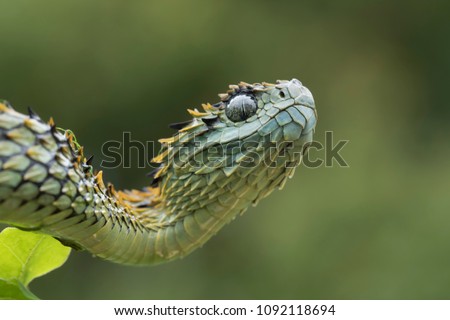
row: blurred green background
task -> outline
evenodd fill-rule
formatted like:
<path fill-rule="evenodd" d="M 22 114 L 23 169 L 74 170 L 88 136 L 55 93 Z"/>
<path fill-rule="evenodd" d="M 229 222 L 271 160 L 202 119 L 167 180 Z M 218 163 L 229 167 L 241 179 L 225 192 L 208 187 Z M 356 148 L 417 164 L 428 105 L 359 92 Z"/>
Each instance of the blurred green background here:
<path fill-rule="evenodd" d="M 166 124 L 188 119 L 185 109 L 199 106 L 203 102 L 217 102 L 217 94 L 226 90 L 228 84 L 240 81 L 255 82 L 299 78 L 314 94 L 320 117 L 315 139 L 323 142 L 325 131 L 333 131 L 335 140 L 344 139 L 350 141 L 341 153 L 350 166 L 312 169 L 302 167 L 281 193 L 277 192 L 226 227 L 203 248 L 182 260 L 154 267 L 139 268 L 116 265 L 92 257 L 87 253 L 74 252 L 62 268 L 32 283 L 32 290 L 44 299 L 426 299 L 450 299 L 450 199 L 449 88 L 450 80 L 449 1 L 218 1 L 20 0 L 10 1 L 0 0 L 0 95 L 22 112 L 30 105 L 44 118 L 53 116 L 59 126 L 72 129 L 88 154 L 94 154 L 96 167 L 102 159 L 101 146 L 106 140 L 120 140 L 124 131 L 131 131 L 133 140 L 152 141 L 173 134 Z M 147 169 L 137 169 L 137 159 L 130 169 L 105 170 L 104 179 L 124 188 L 141 187 L 148 183 Z M 324 157 L 323 151 L 312 155 Z"/>

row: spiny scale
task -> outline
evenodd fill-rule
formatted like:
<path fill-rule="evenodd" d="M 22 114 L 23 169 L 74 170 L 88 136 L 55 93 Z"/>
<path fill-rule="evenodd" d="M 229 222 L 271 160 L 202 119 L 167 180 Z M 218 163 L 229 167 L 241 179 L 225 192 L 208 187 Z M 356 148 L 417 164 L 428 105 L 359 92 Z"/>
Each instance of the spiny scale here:
<path fill-rule="evenodd" d="M 136 265 L 148 265 L 172 260 L 186 255 L 202 245 L 225 225 L 276 188 L 281 188 L 294 171 L 292 164 L 299 164 L 304 150 L 312 140 L 317 114 L 311 93 L 297 79 L 273 83 L 231 85 L 226 93 L 219 95 L 220 101 L 214 104 L 202 104 L 204 111 L 189 109 L 192 120 L 171 125 L 178 131 L 172 138 L 161 139 L 161 152 L 152 160 L 160 166 L 150 174 L 149 186 L 141 190 L 116 191 L 112 185 L 105 186 L 101 170 L 96 175 L 91 165 L 92 157 L 86 159 L 72 131 L 57 128 L 51 118 L 47 124 L 30 108 L 27 115 L 17 112 L 6 102 L 0 104 L 0 222 L 49 234 L 74 247 L 87 250 L 95 255 L 114 262 Z M 248 95 L 257 106 L 254 114 L 241 121 L 234 122 L 228 119 L 225 110 L 236 95 Z M 279 145 L 288 141 L 290 148 Z"/>

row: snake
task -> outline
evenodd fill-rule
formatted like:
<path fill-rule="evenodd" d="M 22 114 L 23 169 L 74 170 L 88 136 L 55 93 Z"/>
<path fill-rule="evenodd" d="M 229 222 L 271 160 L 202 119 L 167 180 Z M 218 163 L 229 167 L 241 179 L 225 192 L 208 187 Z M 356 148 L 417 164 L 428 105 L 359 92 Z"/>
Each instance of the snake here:
<path fill-rule="evenodd" d="M 92 163 L 72 131 L 57 127 L 53 119 L 44 121 L 32 110 L 22 113 L 17 111 L 5 100 L 0 101 L 0 222 L 23 230 L 47 234 L 76 249 L 85 250 L 102 259 L 126 265 L 153 265 L 183 257 L 202 246 L 224 226 L 276 189 L 281 189 L 293 175 L 312 142 L 317 119 L 317 112 L 312 94 L 298 79 L 249 84 L 245 82 L 229 86 L 225 93 L 219 94 L 218 102 L 201 104 L 198 108 L 188 109 L 189 120 L 169 125 L 175 132 L 171 137 L 158 140 L 161 145 L 159 151 L 150 161 L 155 165 L 146 187 L 128 190 L 116 190 L 112 184 L 103 182 L 103 173 L 94 169 Z"/>

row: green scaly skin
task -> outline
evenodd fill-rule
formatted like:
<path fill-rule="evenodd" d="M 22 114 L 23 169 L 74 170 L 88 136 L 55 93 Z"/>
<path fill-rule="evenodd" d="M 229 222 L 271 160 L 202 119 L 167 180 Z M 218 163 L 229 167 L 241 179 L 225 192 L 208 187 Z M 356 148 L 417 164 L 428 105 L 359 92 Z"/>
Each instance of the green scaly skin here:
<path fill-rule="evenodd" d="M 272 83 L 231 85 L 227 93 L 218 95 L 222 100 L 215 105 L 203 104 L 204 112 L 188 110 L 193 117 L 192 121 L 179 126 L 179 130 L 173 137 L 160 140 L 162 146 L 160 154 L 152 160 L 160 166 L 154 173 L 152 186 L 141 190 L 117 191 L 110 185 L 104 186 L 101 172 L 95 175 L 71 131 L 62 131 L 56 128 L 51 119 L 47 124 L 33 113 L 26 115 L 16 112 L 8 103 L 0 104 L 0 221 L 24 229 L 47 233 L 74 247 L 86 250 L 99 257 L 119 263 L 135 265 L 148 265 L 172 260 L 186 255 L 202 245 L 225 225 L 277 188 L 282 188 L 287 178 L 292 176 L 313 136 L 317 116 L 312 95 L 297 79 Z M 249 111 L 238 121 L 227 111 L 234 110 L 239 114 Z M 242 98 L 246 104 L 235 102 Z"/>

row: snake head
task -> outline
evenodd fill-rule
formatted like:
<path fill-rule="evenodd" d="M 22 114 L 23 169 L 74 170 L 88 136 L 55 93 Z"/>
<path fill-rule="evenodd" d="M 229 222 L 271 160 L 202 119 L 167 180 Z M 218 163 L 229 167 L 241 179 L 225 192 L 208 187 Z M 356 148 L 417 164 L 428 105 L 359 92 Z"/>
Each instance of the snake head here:
<path fill-rule="evenodd" d="M 214 113 L 219 117 L 221 122 L 230 128 L 224 131 L 232 136 L 235 131 L 239 131 L 238 136 L 239 139 L 245 139 L 245 136 L 258 132 L 260 136 L 272 135 L 271 141 L 275 143 L 285 141 L 295 141 L 302 135 L 306 134 L 315 128 L 317 115 L 313 98 L 311 92 L 296 79 L 288 81 L 280 80 L 275 84 L 265 83 L 250 84 L 242 82 L 237 86 L 231 85 L 229 91 L 225 94 L 220 94 L 221 102 L 215 105 L 220 111 Z"/>
<path fill-rule="evenodd" d="M 193 116 L 192 120 L 172 125 L 175 129 L 179 129 L 178 135 L 183 135 L 188 132 L 194 133 L 196 138 L 208 136 L 210 143 L 216 142 L 222 144 L 234 141 L 243 141 L 252 135 L 258 134 L 262 138 L 271 137 L 270 141 L 274 143 L 288 142 L 294 142 L 304 135 L 314 130 L 317 118 L 314 100 L 310 91 L 295 78 L 289 81 L 281 80 L 274 84 L 264 82 L 252 84 L 241 82 L 237 85 L 230 85 L 227 93 L 219 94 L 220 101 L 212 105 L 208 103 L 202 105 L 204 111 L 200 112 L 196 109 L 192 110 L 188 109 L 189 113 Z M 162 142 L 174 142 L 163 138 Z"/>
<path fill-rule="evenodd" d="M 160 165 L 155 172 L 154 179 L 155 184 L 160 183 L 162 178 L 184 180 L 186 185 L 206 179 L 210 185 L 218 177 L 244 177 L 263 172 L 258 179 L 264 177 L 269 181 L 276 180 L 276 185 L 282 187 L 286 177 L 292 176 L 295 168 L 301 161 L 302 156 L 311 141 L 317 118 L 314 100 L 310 91 L 296 79 L 288 81 L 278 81 L 274 84 L 264 82 L 252 84 L 241 82 L 237 85 L 230 85 L 227 92 L 219 95 L 220 101 L 214 104 L 202 104 L 203 111 L 187 109 L 193 119 L 171 126 L 179 130 L 173 137 L 160 140 L 162 147 L 160 154 L 151 161 Z M 262 190 L 265 186 L 258 186 L 257 190 Z M 232 179 L 221 179 L 225 182 Z"/>

